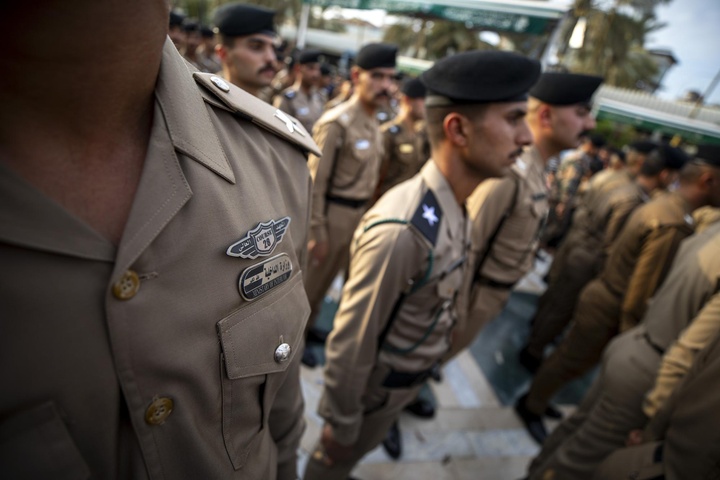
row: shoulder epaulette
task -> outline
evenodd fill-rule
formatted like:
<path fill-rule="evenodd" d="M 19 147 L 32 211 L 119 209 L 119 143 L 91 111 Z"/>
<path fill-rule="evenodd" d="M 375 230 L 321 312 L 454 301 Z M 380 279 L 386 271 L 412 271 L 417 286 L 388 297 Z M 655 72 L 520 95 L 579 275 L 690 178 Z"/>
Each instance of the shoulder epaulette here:
<path fill-rule="evenodd" d="M 286 98 L 291 100 L 291 99 L 295 98 L 296 94 L 296 92 L 295 90 L 287 89 L 283 94 Z"/>
<path fill-rule="evenodd" d="M 422 199 L 410 222 L 433 246 L 435 246 L 440 228 L 443 212 L 432 190 L 428 189 Z"/>
<path fill-rule="evenodd" d="M 395 135 L 396 134 L 400 132 L 401 130 L 399 126 L 395 124 L 395 125 L 390 126 L 388 130 L 390 133 Z"/>
<path fill-rule="evenodd" d="M 298 146 L 303 150 L 319 156 L 321 153 L 311 136 L 298 121 L 288 114 L 259 99 L 247 92 L 213 74 L 196 72 L 193 76 L 198 84 L 202 85 L 205 89 L 215 100 L 219 100 L 226 108 L 272 133 Z"/>

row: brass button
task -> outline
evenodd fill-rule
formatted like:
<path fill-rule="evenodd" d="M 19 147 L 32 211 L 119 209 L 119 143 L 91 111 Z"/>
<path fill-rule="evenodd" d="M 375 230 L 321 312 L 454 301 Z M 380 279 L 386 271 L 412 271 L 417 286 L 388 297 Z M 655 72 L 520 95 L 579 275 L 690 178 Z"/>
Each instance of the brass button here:
<path fill-rule="evenodd" d="M 278 363 L 282 363 L 286 361 L 290 358 L 291 352 L 292 350 L 290 345 L 286 343 L 281 343 L 276 349 L 274 355 L 274 360 Z"/>
<path fill-rule="evenodd" d="M 140 287 L 140 279 L 136 272 L 128 269 L 123 275 L 113 286 L 112 290 L 115 297 L 120 300 L 127 300 L 133 298 L 137 293 Z"/>
<path fill-rule="evenodd" d="M 164 423 L 173 410 L 173 401 L 171 398 L 163 397 L 155 397 L 149 407 L 147 408 L 145 418 L 146 422 L 151 425 L 160 425 Z"/>

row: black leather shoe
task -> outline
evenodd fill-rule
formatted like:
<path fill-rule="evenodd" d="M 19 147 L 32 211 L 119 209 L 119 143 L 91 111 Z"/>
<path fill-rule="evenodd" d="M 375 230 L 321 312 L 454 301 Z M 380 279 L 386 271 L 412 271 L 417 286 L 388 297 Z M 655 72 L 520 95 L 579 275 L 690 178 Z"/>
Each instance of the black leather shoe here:
<path fill-rule="evenodd" d="M 547 431 L 543 423 L 542 417 L 528 410 L 525 404 L 527 393 L 517 401 L 514 407 L 516 413 L 522 421 L 526 429 L 535 441 L 542 445 L 542 444 L 547 436 Z"/>
<path fill-rule="evenodd" d="M 399 459 L 402 453 L 401 440 L 399 429 L 397 421 L 392 424 L 392 425 L 388 431 L 386 436 L 382 443 L 383 448 L 390 457 L 395 460 Z"/>
<path fill-rule="evenodd" d="M 542 362 L 542 358 L 535 357 L 535 356 L 529 353 L 526 345 L 519 353 L 519 363 L 531 373 L 534 374 L 538 371 Z"/>
<path fill-rule="evenodd" d="M 308 347 L 306 347 L 303 352 L 301 360 L 302 364 L 303 364 L 310 368 L 313 368 L 317 366 L 318 362 L 317 358 L 314 353 L 312 349 Z"/>
<path fill-rule="evenodd" d="M 407 405 L 404 409 L 410 413 L 416 416 L 423 418 L 433 418 L 436 412 L 435 407 L 431 401 L 418 397 L 415 401 Z"/>
<path fill-rule="evenodd" d="M 563 413 L 552 405 L 548 405 L 544 413 L 545 416 L 549 418 L 561 420 L 564 416 Z"/>
<path fill-rule="evenodd" d="M 329 333 L 323 330 L 316 328 L 312 328 L 308 333 L 306 338 L 306 342 L 308 343 L 325 344 Z"/>

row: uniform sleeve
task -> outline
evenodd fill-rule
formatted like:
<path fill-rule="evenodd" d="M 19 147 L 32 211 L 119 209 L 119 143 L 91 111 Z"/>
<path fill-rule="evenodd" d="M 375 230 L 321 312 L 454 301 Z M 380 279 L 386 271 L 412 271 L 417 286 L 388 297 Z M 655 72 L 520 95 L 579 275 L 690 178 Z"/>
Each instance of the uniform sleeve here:
<path fill-rule="evenodd" d="M 326 195 L 331 178 L 333 167 L 342 139 L 342 127 L 334 121 L 329 123 L 317 124 L 314 129 L 314 139 L 322 153 L 321 157 L 311 154 L 308 159 L 308 163 L 313 181 L 311 225 L 313 239 L 322 242 L 327 241 Z"/>
<path fill-rule="evenodd" d="M 720 293 L 716 293 L 708 301 L 692 321 L 681 334 L 677 341 L 668 349 L 663 358 L 659 369 L 654 388 L 647 395 L 643 407 L 644 411 L 648 417 L 653 417 L 662 406 L 674 390 L 676 386 L 686 375 L 693 364 L 698 353 L 720 334 Z"/>
<path fill-rule="evenodd" d="M 269 429 L 278 451 L 278 459 L 277 480 L 297 480 L 297 451 L 305 426 L 303 397 L 300 385 L 300 362 L 297 358 L 287 370 L 285 380 L 279 389 L 269 415 Z M 299 353 L 295 356 L 299 358 Z"/>
<path fill-rule="evenodd" d="M 336 439 L 340 444 L 350 445 L 356 442 L 362 422 L 363 414 L 362 398 L 370 374 L 377 361 L 379 337 L 388 321 L 394 305 L 408 285 L 408 280 L 419 277 L 428 250 L 407 227 L 394 224 L 375 226 L 362 235 L 352 253 L 348 280 L 344 288 L 339 311 L 335 317 L 334 326 L 326 346 L 325 388 L 319 406 L 319 413 L 332 427 Z"/>
<path fill-rule="evenodd" d="M 612 209 L 608 218 L 604 236 L 604 253 L 607 255 L 613 243 L 617 238 L 622 230 L 623 227 L 634 210 L 639 204 L 636 199 L 627 199 L 617 203 Z"/>
<path fill-rule="evenodd" d="M 661 226 L 652 229 L 647 233 L 642 245 L 638 259 L 628 284 L 622 307 L 620 326 L 620 331 L 623 332 L 633 327 L 639 323 L 647 307 L 647 302 L 661 284 L 668 272 L 674 257 L 682 240 L 687 237 L 687 233 L 673 226 Z"/>
<path fill-rule="evenodd" d="M 484 253 L 486 249 L 491 247 L 488 243 L 491 237 L 497 228 L 504 214 L 509 211 L 513 203 L 513 199 L 516 194 L 516 184 L 519 180 L 516 176 L 511 175 L 501 179 L 487 180 L 479 185 L 469 198 L 467 202 L 468 215 L 472 219 L 471 234 L 471 261 L 469 265 L 473 275 L 477 267 L 477 263 Z"/>

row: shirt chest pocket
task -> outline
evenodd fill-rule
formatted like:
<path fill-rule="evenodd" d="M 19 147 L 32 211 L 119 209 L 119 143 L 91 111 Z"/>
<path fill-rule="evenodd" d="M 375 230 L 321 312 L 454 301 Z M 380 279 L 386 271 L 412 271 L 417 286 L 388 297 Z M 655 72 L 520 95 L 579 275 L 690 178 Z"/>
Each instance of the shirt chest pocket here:
<path fill-rule="evenodd" d="M 267 428 L 270 410 L 276 396 L 287 375 L 286 371 L 301 348 L 303 330 L 310 313 L 310 309 L 302 281 L 302 275 L 298 274 L 288 282 L 288 286 L 276 292 L 262 303 L 252 303 L 218 322 L 218 327 L 222 350 L 222 428 L 225 445 L 235 470 L 243 468 L 250 453 Z"/>

